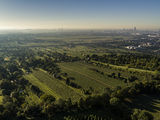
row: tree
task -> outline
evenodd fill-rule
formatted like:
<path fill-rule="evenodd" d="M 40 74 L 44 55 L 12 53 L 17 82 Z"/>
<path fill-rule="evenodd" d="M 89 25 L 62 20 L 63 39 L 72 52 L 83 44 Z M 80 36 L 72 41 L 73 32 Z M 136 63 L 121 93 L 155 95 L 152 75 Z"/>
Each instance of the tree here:
<path fill-rule="evenodd" d="M 66 84 L 69 85 L 70 85 L 70 79 L 68 77 L 66 80 Z"/>
<path fill-rule="evenodd" d="M 13 90 L 16 86 L 10 82 L 5 80 L 1 82 L 0 87 L 2 89 Z"/>
<path fill-rule="evenodd" d="M 50 104 L 54 102 L 55 102 L 56 99 L 51 95 L 44 94 L 39 98 L 43 101 L 42 102 Z"/>
<path fill-rule="evenodd" d="M 43 120 L 44 118 L 43 119 L 44 116 L 42 112 L 42 110 L 40 106 L 38 105 L 31 105 L 33 106 L 28 106 L 24 112 L 24 113 L 26 117 L 26 118 L 30 118 L 34 120 L 36 119 Z"/>
<path fill-rule="evenodd" d="M 30 86 L 32 91 L 36 94 L 38 94 L 36 95 L 40 97 L 43 93 L 44 92 L 40 90 L 37 86 L 32 85 Z"/>
<path fill-rule="evenodd" d="M 159 71 L 155 71 L 154 79 L 159 80 L 160 80 L 160 72 Z"/>
<path fill-rule="evenodd" d="M 111 75 L 114 79 L 115 77 L 115 73 L 112 73 Z"/>
<path fill-rule="evenodd" d="M 120 99 L 116 97 L 112 97 L 114 98 L 111 98 L 109 102 L 110 102 L 110 104 L 115 106 L 119 104 L 120 100 Z"/>
<path fill-rule="evenodd" d="M 130 76 L 128 79 L 129 82 L 133 82 L 138 79 L 136 76 Z"/>
<path fill-rule="evenodd" d="M 118 73 L 118 78 L 121 78 L 121 73 Z"/>
<path fill-rule="evenodd" d="M 4 106 L 2 105 L 0 105 L 0 112 L 1 114 L 4 110 Z"/>

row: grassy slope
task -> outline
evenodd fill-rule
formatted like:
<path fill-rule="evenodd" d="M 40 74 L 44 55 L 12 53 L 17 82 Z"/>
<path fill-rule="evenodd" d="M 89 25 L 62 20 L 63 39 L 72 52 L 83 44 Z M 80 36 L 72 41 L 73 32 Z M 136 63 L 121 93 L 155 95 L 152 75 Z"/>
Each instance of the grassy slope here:
<path fill-rule="evenodd" d="M 77 90 L 68 86 L 64 83 L 63 82 L 56 79 L 55 79 L 47 73 L 41 70 L 34 70 L 32 74 L 26 75 L 25 78 L 27 79 L 33 84 L 37 86 L 43 91 L 48 94 L 51 94 L 52 95 L 58 99 L 60 98 L 65 99 L 71 98 L 73 101 L 77 101 L 82 97 L 84 97 L 84 95 Z"/>
<path fill-rule="evenodd" d="M 91 68 L 95 68 L 104 72 L 108 72 L 109 70 L 95 66 L 92 65 L 79 62 L 74 62 L 70 63 L 60 63 L 58 64 L 62 70 L 64 72 L 68 73 L 68 75 L 75 78 L 75 82 L 80 85 L 84 88 L 92 87 L 93 88 L 97 91 L 101 93 L 105 91 L 103 90 L 107 87 L 113 88 L 119 85 L 121 86 L 122 85 L 126 85 L 121 81 L 116 79 L 110 78 L 109 78 L 106 76 L 91 70 L 89 69 Z"/>

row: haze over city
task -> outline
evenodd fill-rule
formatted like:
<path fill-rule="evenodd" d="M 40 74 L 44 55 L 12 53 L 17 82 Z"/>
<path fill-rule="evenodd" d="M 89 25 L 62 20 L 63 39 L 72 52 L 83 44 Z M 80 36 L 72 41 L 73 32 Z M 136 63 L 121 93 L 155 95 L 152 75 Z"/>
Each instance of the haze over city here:
<path fill-rule="evenodd" d="M 160 22 L 159 24 L 160 18 L 159 13 L 160 9 L 159 4 L 160 6 L 160 0 L 0 0 L 0 29 L 58 29 L 60 28 L 69 29 L 121 29 L 126 28 L 124 29 L 133 28 L 135 25 L 139 29 L 160 29 Z"/>

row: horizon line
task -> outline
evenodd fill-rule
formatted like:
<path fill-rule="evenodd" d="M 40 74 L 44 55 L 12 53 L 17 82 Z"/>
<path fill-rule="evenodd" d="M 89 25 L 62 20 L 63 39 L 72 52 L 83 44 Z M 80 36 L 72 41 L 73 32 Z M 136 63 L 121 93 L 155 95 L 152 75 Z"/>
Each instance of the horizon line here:
<path fill-rule="evenodd" d="M 133 30 L 134 28 L 135 27 L 137 28 L 137 30 L 160 30 L 160 28 L 139 28 L 135 26 L 134 25 L 134 27 L 126 28 L 0 28 L 0 30 Z"/>

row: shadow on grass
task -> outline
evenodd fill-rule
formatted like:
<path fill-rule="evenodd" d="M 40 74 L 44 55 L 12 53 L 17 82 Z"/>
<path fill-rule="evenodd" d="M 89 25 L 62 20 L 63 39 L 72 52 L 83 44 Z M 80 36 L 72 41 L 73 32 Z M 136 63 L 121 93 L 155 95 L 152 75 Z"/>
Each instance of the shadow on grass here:
<path fill-rule="evenodd" d="M 160 95 L 155 96 L 157 95 L 151 95 L 141 94 L 143 95 L 138 95 L 133 101 L 132 107 L 134 108 L 143 109 L 147 110 L 147 111 L 155 113 L 154 112 L 160 111 Z"/>

